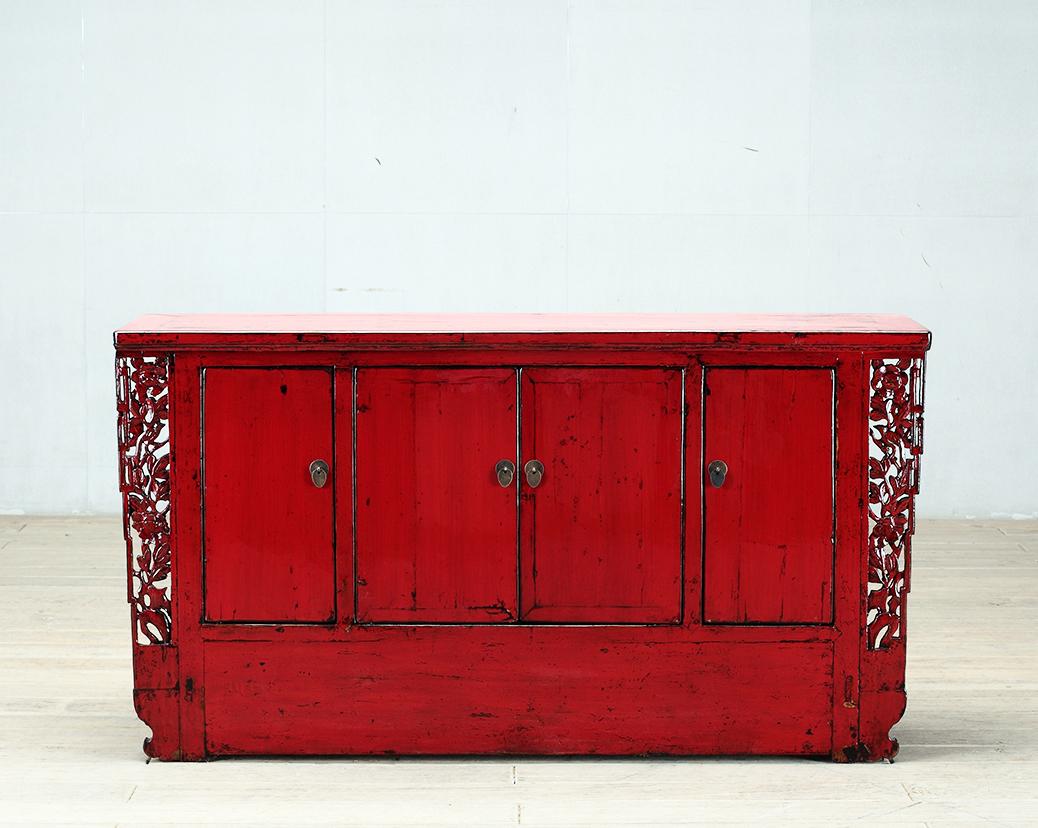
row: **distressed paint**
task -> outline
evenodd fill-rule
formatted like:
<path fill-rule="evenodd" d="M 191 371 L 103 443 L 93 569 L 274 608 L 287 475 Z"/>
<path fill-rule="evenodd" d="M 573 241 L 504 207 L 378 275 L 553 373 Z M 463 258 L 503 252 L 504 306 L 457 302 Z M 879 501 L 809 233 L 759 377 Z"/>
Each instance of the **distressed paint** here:
<path fill-rule="evenodd" d="M 512 369 L 410 368 L 362 368 L 357 373 L 357 612 L 361 622 L 511 622 L 517 618 L 517 593 L 515 576 L 516 482 L 501 488 L 494 475 L 495 465 L 503 459 L 516 463 L 516 371 Z"/>
<path fill-rule="evenodd" d="M 896 568 L 903 576 L 896 633 L 884 635 L 876 650 L 869 641 L 871 558 L 868 461 L 875 361 L 907 367 L 912 380 L 913 428 L 921 414 L 921 363 L 930 333 L 904 317 L 640 317 L 615 317 L 171 317 L 141 321 L 116 334 L 119 361 L 146 358 L 173 366 L 158 397 L 168 400 L 168 431 L 155 444 L 170 440 L 169 499 L 152 505 L 177 517 L 169 522 L 169 646 L 134 645 L 135 705 L 154 732 L 145 751 L 163 759 L 203 759 L 223 755 L 287 753 L 630 753 L 828 755 L 839 761 L 891 758 L 898 748 L 889 731 L 904 710 L 905 606 L 910 560 L 906 543 Z M 703 450 L 703 372 L 749 366 L 827 369 L 836 377 L 835 551 L 830 622 L 815 623 L 715 624 L 704 621 L 702 518 L 706 457 Z M 205 623 L 203 619 L 203 484 L 201 375 L 205 369 L 320 368 L 333 381 L 332 453 L 334 580 L 318 590 L 334 599 L 335 619 L 325 623 Z M 523 617 L 518 599 L 527 533 L 554 534 L 538 526 L 528 494 L 545 501 L 548 487 L 528 493 L 519 482 L 537 415 L 547 427 L 538 445 L 550 446 L 549 431 L 568 429 L 565 462 L 587 466 L 590 481 L 607 481 L 610 466 L 588 429 L 631 429 L 640 453 L 657 442 L 672 442 L 674 408 L 679 409 L 679 452 L 658 455 L 668 481 L 676 470 L 685 510 L 679 523 L 678 616 L 671 623 L 655 621 L 645 607 L 672 609 L 673 599 L 645 601 L 658 587 L 619 577 L 611 586 L 631 593 L 612 597 L 599 571 L 581 582 L 580 566 L 558 588 L 580 597 L 585 620 L 542 621 Z M 430 493 L 396 508 L 407 526 L 451 516 L 436 531 L 464 538 L 474 525 L 505 526 L 509 537 L 489 560 L 438 541 L 421 578 L 443 606 L 491 584 L 494 595 L 513 587 L 512 617 L 374 618 L 354 604 L 370 574 L 387 596 L 396 594 L 392 542 L 371 570 L 361 557 L 364 475 L 381 475 L 388 504 L 401 493 L 408 473 L 430 486 L 444 457 L 482 443 L 480 429 L 501 436 L 502 458 L 513 452 L 519 472 L 512 492 L 501 488 L 483 459 L 462 462 L 464 483 L 439 501 Z M 401 414 L 391 399 L 365 407 L 364 373 L 419 370 L 445 376 L 444 392 L 463 371 L 502 378 L 502 391 L 481 396 L 483 414 L 436 401 L 423 405 L 425 417 Z M 600 370 L 685 376 L 677 386 L 632 385 L 626 416 L 605 419 L 580 407 Z M 516 386 L 516 374 L 579 377 L 587 369 L 577 402 L 539 411 Z M 640 504 L 662 526 L 670 526 L 665 485 Z M 648 557 L 673 581 L 673 552 L 651 543 Z M 416 434 L 424 427 L 423 451 L 402 452 L 393 429 Z M 623 624 L 598 614 L 608 602 L 628 601 L 632 616 Z M 120 426 L 131 394 L 152 394 L 119 381 Z M 378 463 L 400 455 L 404 476 L 395 479 Z M 574 473 L 561 494 L 587 500 Z M 570 525 L 592 525 L 594 516 L 575 508 Z M 290 453 L 293 437 L 286 434 L 274 453 Z M 554 519 L 566 521 L 565 503 L 553 502 Z M 243 393 L 239 416 L 254 402 Z M 506 424 L 486 429 L 480 418 Z M 645 417 L 654 405 L 668 414 Z M 121 463 L 129 456 L 120 437 Z"/>
<path fill-rule="evenodd" d="M 726 480 L 718 488 L 704 477 L 705 536 L 704 617 L 708 623 L 831 623 L 834 555 L 834 374 L 830 368 L 756 366 L 708 369 L 706 374 L 705 439 L 705 466 L 716 459 L 727 463 Z"/>
<path fill-rule="evenodd" d="M 480 628 L 478 645 L 471 634 L 463 645 L 455 628 L 429 627 L 360 630 L 350 642 L 284 644 L 275 650 L 255 642 L 222 642 L 211 645 L 207 655 L 206 741 L 210 755 L 351 753 L 360 755 L 470 753 L 503 754 L 773 754 L 828 755 L 831 750 L 832 651 L 830 643 L 690 643 L 675 635 L 650 634 L 667 628 L 491 627 Z M 329 670 L 315 687 L 316 664 L 350 664 L 350 669 Z M 649 634 L 624 635 L 625 629 L 649 629 Z M 790 693 L 790 676 L 796 676 L 796 693 Z"/>
<path fill-rule="evenodd" d="M 321 459 L 331 467 L 333 453 L 332 373 L 327 367 L 209 368 L 203 372 L 203 541 L 205 618 L 210 621 L 331 623 L 335 617 L 334 513 L 335 485 L 334 469 L 324 487 L 314 486 L 309 473 L 310 462 Z"/>
<path fill-rule="evenodd" d="M 520 555 L 522 619 L 543 622 L 680 623 L 681 599 L 681 552 L 682 373 L 680 368 L 533 368 L 523 369 L 521 464 L 538 458 L 545 466 L 542 482 L 534 489 L 520 476 L 522 540 Z"/>

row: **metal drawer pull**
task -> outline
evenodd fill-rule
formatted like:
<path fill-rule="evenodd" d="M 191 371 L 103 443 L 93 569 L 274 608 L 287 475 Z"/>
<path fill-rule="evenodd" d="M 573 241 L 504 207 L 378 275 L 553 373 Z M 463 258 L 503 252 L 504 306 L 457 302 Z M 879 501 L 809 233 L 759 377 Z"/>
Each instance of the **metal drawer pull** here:
<path fill-rule="evenodd" d="M 527 482 L 531 488 L 535 488 L 539 486 L 542 480 L 544 471 L 544 467 L 540 460 L 533 459 L 527 462 L 524 467 L 525 474 Z"/>
<path fill-rule="evenodd" d="M 500 460 L 496 465 L 495 472 L 499 485 L 504 488 L 509 487 L 513 481 L 515 473 L 515 467 L 514 463 L 508 460 Z"/>
<path fill-rule="evenodd" d="M 323 488 L 327 483 L 329 472 L 329 465 L 323 460 L 317 459 L 312 461 L 309 467 L 310 476 L 314 486 L 318 488 Z"/>
<path fill-rule="evenodd" d="M 722 460 L 714 460 L 708 466 L 708 473 L 710 481 L 715 488 L 719 488 L 724 484 L 728 469 L 726 463 Z"/>

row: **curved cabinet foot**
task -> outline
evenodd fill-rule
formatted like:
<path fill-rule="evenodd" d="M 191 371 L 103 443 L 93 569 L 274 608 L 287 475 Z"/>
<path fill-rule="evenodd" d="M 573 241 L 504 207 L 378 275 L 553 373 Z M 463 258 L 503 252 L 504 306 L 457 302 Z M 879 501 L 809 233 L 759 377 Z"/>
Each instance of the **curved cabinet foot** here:
<path fill-rule="evenodd" d="M 177 690 L 157 689 L 134 690 L 134 705 L 139 719 L 151 728 L 152 736 L 144 739 L 143 750 L 148 757 L 166 760 L 178 760 L 182 758 L 180 745 L 178 699 Z"/>
<path fill-rule="evenodd" d="M 891 730 L 903 716 L 906 706 L 906 695 L 904 691 L 893 690 L 889 691 L 865 691 L 861 693 L 859 705 L 860 713 L 859 738 L 854 744 L 844 747 L 833 757 L 836 761 L 849 762 L 864 762 L 886 760 L 893 760 L 899 749 L 898 741 L 890 735 Z"/>

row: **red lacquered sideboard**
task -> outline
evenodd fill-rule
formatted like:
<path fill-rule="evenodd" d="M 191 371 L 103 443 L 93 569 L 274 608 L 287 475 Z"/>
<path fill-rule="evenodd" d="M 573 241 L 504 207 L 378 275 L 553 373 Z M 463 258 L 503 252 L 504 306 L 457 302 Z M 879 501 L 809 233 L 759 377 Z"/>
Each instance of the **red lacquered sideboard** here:
<path fill-rule="evenodd" d="M 145 315 L 115 333 L 120 469 L 131 612 L 136 711 L 154 734 L 144 744 L 149 757 L 188 760 L 255 754 L 819 754 L 843 762 L 891 758 L 898 749 L 889 732 L 903 713 L 910 544 L 922 446 L 923 378 L 929 331 L 899 316 L 549 315 Z"/>

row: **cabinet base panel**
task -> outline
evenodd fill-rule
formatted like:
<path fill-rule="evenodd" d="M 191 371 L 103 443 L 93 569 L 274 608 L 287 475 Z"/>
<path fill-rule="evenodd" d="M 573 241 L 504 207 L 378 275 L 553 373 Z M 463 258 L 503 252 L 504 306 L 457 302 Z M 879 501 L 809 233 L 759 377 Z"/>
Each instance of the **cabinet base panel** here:
<path fill-rule="evenodd" d="M 613 641 L 570 632 L 552 637 L 512 630 L 506 645 L 496 634 L 465 644 L 431 630 L 418 629 L 380 646 L 377 638 L 354 643 L 208 642 L 204 645 L 206 756 L 249 755 L 503 755 L 716 755 L 720 754 L 829 755 L 832 747 L 832 645 L 828 642 L 764 643 L 691 643 L 687 641 Z"/>

